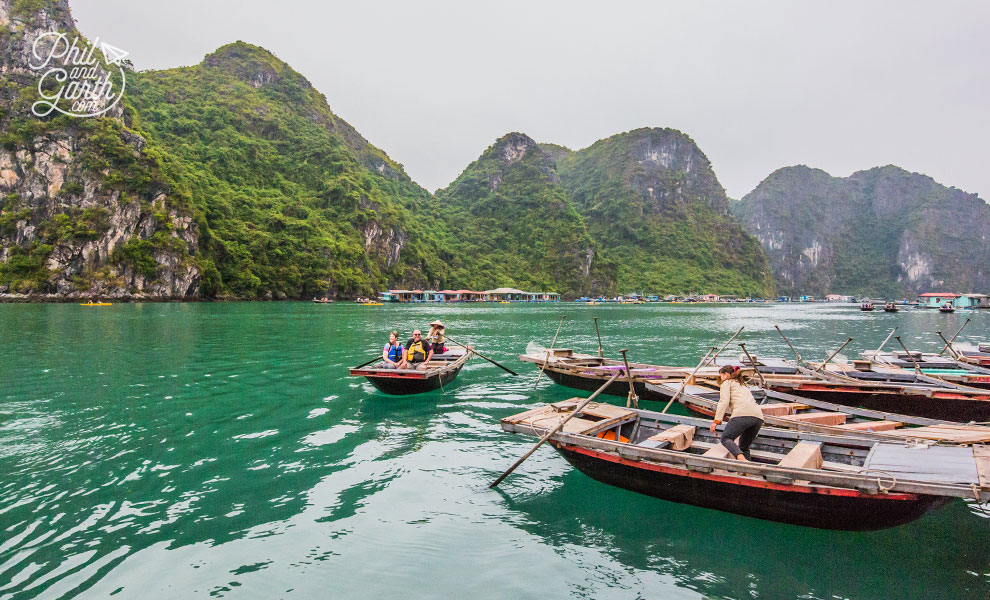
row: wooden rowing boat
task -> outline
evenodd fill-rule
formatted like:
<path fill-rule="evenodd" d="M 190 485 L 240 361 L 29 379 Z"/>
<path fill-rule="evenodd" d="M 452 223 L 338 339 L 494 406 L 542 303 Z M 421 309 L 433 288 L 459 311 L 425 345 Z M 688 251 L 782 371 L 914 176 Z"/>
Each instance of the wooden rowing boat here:
<path fill-rule="evenodd" d="M 957 423 L 839 405 L 752 386 L 750 390 L 764 414 L 765 423 L 778 428 L 827 434 L 902 441 L 923 440 L 944 444 L 965 444 L 990 443 L 990 427 Z M 719 390 L 713 381 L 699 381 L 697 385 L 686 385 L 677 397 L 679 402 L 692 411 L 711 417 L 715 412 L 719 398 Z M 652 393 L 663 395 L 667 399 L 672 398 L 680 388 L 679 380 L 657 381 L 646 384 Z"/>
<path fill-rule="evenodd" d="M 990 449 L 984 446 L 969 447 L 915 446 L 852 437 L 819 435 L 764 427 L 752 446 L 753 462 L 733 460 L 707 427 L 711 421 L 591 402 L 548 441 L 574 468 L 603 483 L 662 499 L 763 519 L 825 529 L 850 530 L 875 530 L 908 523 L 958 497 L 990 501 Z M 504 431 L 541 436 L 553 429 L 581 400 L 575 399 L 536 408 L 500 420 Z"/>
<path fill-rule="evenodd" d="M 786 360 L 753 357 L 768 389 L 809 399 L 856 408 L 963 423 L 973 422 L 982 423 L 990 421 L 990 390 L 980 390 L 943 382 L 857 379 L 826 371 L 816 372 Z M 594 355 L 577 353 L 570 349 L 558 348 L 547 354 L 521 354 L 520 361 L 535 363 L 555 382 L 570 388 L 591 391 L 605 383 L 615 370 L 624 368 L 621 361 L 600 358 Z M 643 400 L 666 401 L 670 398 L 646 385 L 655 380 L 683 379 L 690 375 L 691 368 L 630 363 L 630 373 L 637 395 Z M 698 370 L 695 380 L 716 380 L 719 367 L 726 365 L 736 365 L 746 368 L 754 368 L 743 360 L 719 357 L 713 364 Z M 619 396 L 628 395 L 628 381 L 625 377 L 611 384 L 603 393 Z"/>
<path fill-rule="evenodd" d="M 436 355 L 420 369 L 385 369 L 382 361 L 370 367 L 349 368 L 350 375 L 364 377 L 381 392 L 392 395 L 405 395 L 429 392 L 445 386 L 452 382 L 472 354 L 462 348 L 457 348 L 440 355 Z"/>

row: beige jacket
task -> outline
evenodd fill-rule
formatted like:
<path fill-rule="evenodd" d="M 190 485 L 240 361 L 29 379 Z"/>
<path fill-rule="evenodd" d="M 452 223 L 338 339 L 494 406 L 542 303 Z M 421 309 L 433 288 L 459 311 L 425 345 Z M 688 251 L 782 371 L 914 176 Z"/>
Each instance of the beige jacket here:
<path fill-rule="evenodd" d="M 749 416 L 764 419 L 763 414 L 750 391 L 736 379 L 728 379 L 720 385 L 720 397 L 714 418 L 717 421 L 723 421 L 726 413 L 733 417 L 740 417 Z"/>

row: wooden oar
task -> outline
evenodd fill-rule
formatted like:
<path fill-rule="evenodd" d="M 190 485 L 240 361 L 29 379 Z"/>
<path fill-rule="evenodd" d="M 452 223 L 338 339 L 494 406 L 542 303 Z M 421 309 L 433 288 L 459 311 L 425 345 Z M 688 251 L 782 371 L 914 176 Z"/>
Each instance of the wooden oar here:
<path fill-rule="evenodd" d="M 947 340 L 944 336 L 941 331 L 936 331 L 936 334 L 946 343 L 946 347 L 955 360 L 959 360 L 961 358 L 961 354 L 955 350 L 953 346 L 951 341 Z"/>
<path fill-rule="evenodd" d="M 709 360 L 709 364 L 714 362 L 717 358 L 725 349 L 741 332 L 745 328 L 742 325 L 729 339 Z"/>
<path fill-rule="evenodd" d="M 360 368 L 382 359 L 380 356 L 372 359 L 355 367 L 351 367 L 354 369 Z"/>
<path fill-rule="evenodd" d="M 760 381 L 762 388 L 766 389 L 766 382 L 756 363 L 755 359 L 751 356 L 746 347 L 745 343 L 740 343 L 739 345 L 747 357 L 749 361 L 750 365 L 752 365 Z"/>
<path fill-rule="evenodd" d="M 464 348 L 470 352 L 489 362 L 515 376 L 518 376 L 518 374 L 510 369 L 487 357 L 468 346 L 454 340 L 448 336 L 445 336 L 445 338 L 455 344 Z"/>
<path fill-rule="evenodd" d="M 603 357 L 603 350 L 598 323 L 598 318 L 594 317 L 596 332 L 598 339 L 598 357 L 601 358 Z"/>
<path fill-rule="evenodd" d="M 712 352 L 717 350 L 717 347 L 711 347 L 702 360 L 697 366 L 689 377 L 685 378 L 677 391 L 660 413 L 665 413 L 673 403 L 680 395 L 688 383 L 688 382 L 692 380 L 696 374 L 705 364 Z"/>
<path fill-rule="evenodd" d="M 854 339 L 850 336 L 845 343 L 840 346 L 837 350 L 827 357 L 825 361 L 814 371 L 824 373 L 824 370 L 827 364 L 847 346 Z"/>
<path fill-rule="evenodd" d="M 632 407 L 638 408 L 638 398 L 635 392 L 634 383 L 626 355 L 629 349 L 620 349 L 619 351 L 622 355 L 628 382 L 629 384 L 629 394 L 627 398 L 627 408 Z"/>
<path fill-rule="evenodd" d="M 582 410 L 589 403 L 600 394 L 620 376 L 622 372 L 616 372 L 610 379 L 589 397 L 576 406 L 574 410 L 555 427 L 547 433 L 528 451 L 491 484 L 490 483 L 489 488 L 494 488 L 500 483 L 540 447 L 545 442 L 553 435 L 563 428 L 565 424 Z"/>
<path fill-rule="evenodd" d="M 970 323 L 971 319 L 967 318 L 963 325 L 959 329 L 952 337 L 947 343 L 946 347 L 942 349 L 942 350 L 939 354 L 940 357 L 945 351 L 958 336 L 969 323 Z"/>
<path fill-rule="evenodd" d="M 909 359 L 913 362 L 915 369 L 916 377 L 917 381 L 917 375 L 921 375 L 921 369 L 918 362 L 910 351 L 906 347 L 902 341 L 900 335 L 895 338 L 907 354 Z"/>
<path fill-rule="evenodd" d="M 729 339 L 725 344 L 712 355 L 710 359 L 708 357 L 716 347 L 712 347 L 705 356 L 689 377 L 683 381 L 680 387 L 661 412 L 665 413 L 676 399 L 678 398 L 689 381 L 691 381 L 699 369 L 714 361 L 717 357 L 741 332 L 745 328 L 742 325 Z"/>
<path fill-rule="evenodd" d="M 873 354 L 873 359 L 874 361 L 878 360 L 879 355 L 885 345 L 889 341 L 896 331 L 897 327 L 895 326 L 887 337 L 877 350 Z"/>
<path fill-rule="evenodd" d="M 550 348 L 547 349 L 546 357 L 539 373 L 534 384 L 534 390 L 535 390 L 539 382 L 548 363 L 550 358 L 550 354 L 553 349 L 563 322 L 566 316 L 562 314 L 558 327 L 552 342 Z"/>
<path fill-rule="evenodd" d="M 797 352 L 789 340 L 782 332 L 779 326 L 775 325 L 775 328 L 794 354 L 796 358 L 798 365 L 802 365 L 802 359 L 801 355 Z"/>

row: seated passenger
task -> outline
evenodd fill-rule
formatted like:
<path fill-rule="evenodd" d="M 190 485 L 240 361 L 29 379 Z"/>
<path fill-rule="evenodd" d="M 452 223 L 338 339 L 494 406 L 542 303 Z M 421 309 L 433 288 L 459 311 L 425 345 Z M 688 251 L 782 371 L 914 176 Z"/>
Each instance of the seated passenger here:
<path fill-rule="evenodd" d="M 445 327 L 438 319 L 430 324 L 431 328 L 427 337 L 434 354 L 444 354 L 447 350 L 444 344 L 445 340 Z"/>
<path fill-rule="evenodd" d="M 390 333 L 389 341 L 383 349 L 383 354 L 384 368 L 389 369 L 398 369 L 407 368 L 404 349 L 402 345 L 397 342 L 397 330 Z"/>
<path fill-rule="evenodd" d="M 431 359 L 434 353 L 430 344 L 422 339 L 421 331 L 417 329 L 413 333 L 413 337 L 408 341 L 406 346 L 407 362 L 412 368 L 417 369 L 424 367 L 427 362 Z"/>

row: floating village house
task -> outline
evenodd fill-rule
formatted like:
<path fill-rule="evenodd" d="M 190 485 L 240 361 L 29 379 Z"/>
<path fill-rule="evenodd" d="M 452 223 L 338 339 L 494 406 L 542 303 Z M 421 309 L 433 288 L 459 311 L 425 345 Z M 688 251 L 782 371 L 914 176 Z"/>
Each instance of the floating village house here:
<path fill-rule="evenodd" d="M 960 309 L 967 308 L 990 308 L 990 296 L 983 294 L 960 294 L 948 292 L 932 292 L 920 294 L 918 298 L 918 306 L 922 308 L 939 308 L 945 304 L 951 302 L 954 308 Z"/>
<path fill-rule="evenodd" d="M 485 291 L 459 290 L 410 290 L 396 289 L 380 293 L 380 299 L 385 302 L 413 303 L 424 302 L 497 302 L 501 301 L 520 302 L 560 302 L 560 294 L 552 292 L 527 292 L 512 288 L 499 288 Z"/>

